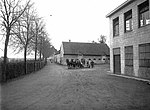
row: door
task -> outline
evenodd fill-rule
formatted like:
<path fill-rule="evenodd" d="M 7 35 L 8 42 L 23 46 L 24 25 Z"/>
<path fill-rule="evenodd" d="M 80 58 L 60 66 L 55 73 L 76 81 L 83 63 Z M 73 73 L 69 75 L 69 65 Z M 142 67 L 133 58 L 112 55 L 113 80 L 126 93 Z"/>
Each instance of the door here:
<path fill-rule="evenodd" d="M 117 74 L 121 74 L 121 65 L 120 54 L 116 55 L 114 55 L 114 73 Z"/>

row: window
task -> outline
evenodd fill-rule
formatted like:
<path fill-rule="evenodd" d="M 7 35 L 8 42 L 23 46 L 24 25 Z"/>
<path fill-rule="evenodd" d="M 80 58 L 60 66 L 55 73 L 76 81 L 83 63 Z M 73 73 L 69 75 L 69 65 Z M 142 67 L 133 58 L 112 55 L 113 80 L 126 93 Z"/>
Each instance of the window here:
<path fill-rule="evenodd" d="M 95 60 L 96 60 L 96 58 L 92 59 Z"/>
<path fill-rule="evenodd" d="M 126 47 L 125 48 L 125 66 L 133 66 L 133 46 L 128 46 Z"/>
<path fill-rule="evenodd" d="M 132 16 L 132 10 L 130 10 L 124 14 L 124 18 L 125 22 L 124 20 L 125 28 L 125 32 L 127 32 L 132 31 L 133 27 Z"/>
<path fill-rule="evenodd" d="M 104 57 L 103 60 L 106 60 Z"/>
<path fill-rule="evenodd" d="M 140 44 L 139 47 L 139 66 L 142 67 L 150 68 L 150 43 L 146 43 L 148 44 Z"/>
<path fill-rule="evenodd" d="M 113 49 L 113 54 L 116 55 L 120 55 L 120 47 L 116 48 Z"/>
<path fill-rule="evenodd" d="M 114 19 L 113 22 L 113 35 L 114 37 L 119 35 L 119 17 L 118 17 Z"/>
<path fill-rule="evenodd" d="M 146 1 L 138 6 L 139 12 L 139 27 L 140 27 L 150 24 L 150 16 L 149 12 L 150 14 L 149 9 L 149 0 Z"/>

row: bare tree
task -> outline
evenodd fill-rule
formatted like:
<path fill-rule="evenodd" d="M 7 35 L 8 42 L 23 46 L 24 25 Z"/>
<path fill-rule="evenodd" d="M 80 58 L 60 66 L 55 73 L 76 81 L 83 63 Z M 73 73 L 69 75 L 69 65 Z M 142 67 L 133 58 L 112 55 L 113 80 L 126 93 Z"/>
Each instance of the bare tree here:
<path fill-rule="evenodd" d="M 42 48 L 43 42 L 45 38 L 45 35 L 47 35 L 46 32 L 45 28 L 45 24 L 43 22 L 39 23 L 41 24 L 39 30 L 39 34 L 37 46 L 37 50 L 39 51 L 40 59 L 41 61 L 42 53 Z"/>
<path fill-rule="evenodd" d="M 101 43 L 106 43 L 106 36 L 102 35 L 101 34 L 99 39 L 98 37 L 98 42 Z"/>
<path fill-rule="evenodd" d="M 38 51 L 40 56 L 40 60 L 41 60 L 41 56 L 43 56 L 43 60 L 44 58 L 46 62 L 47 58 L 54 54 L 54 52 L 56 52 L 57 51 L 51 43 L 50 41 L 52 40 L 49 38 L 47 33 L 44 27 L 45 27 L 44 23 L 43 25 L 40 26 L 42 26 L 39 31 L 39 34 L 37 42 L 37 51 Z"/>
<path fill-rule="evenodd" d="M 41 62 L 42 58 L 42 47 L 44 39 L 45 33 L 45 31 L 41 31 L 40 40 L 40 42 L 37 49 L 39 50 L 40 60 Z"/>
<path fill-rule="evenodd" d="M 21 5 L 22 5 L 20 0 L 1 0 L 1 4 L 2 6 L 0 16 L 1 20 L 1 24 L 3 31 L 5 34 L 5 38 L 4 53 L 4 69 L 3 74 L 4 72 L 3 76 L 5 74 L 6 70 L 7 56 L 7 49 L 11 33 L 12 28 L 15 24 L 25 11 L 27 8 L 30 2 L 30 0 L 21 8 L 20 9 Z M 5 80 L 5 76 L 2 77 L 4 77 Z"/>
<path fill-rule="evenodd" d="M 17 53 L 22 52 L 20 51 L 24 51 L 24 72 L 26 75 L 26 70 L 27 54 L 29 54 L 33 51 L 32 48 L 33 45 L 31 41 L 33 41 L 31 40 L 35 37 L 34 30 L 35 29 L 34 26 L 35 28 L 34 22 L 35 18 L 34 14 L 35 12 L 33 8 L 32 9 L 33 4 L 29 4 L 27 8 L 23 14 L 20 18 L 16 23 L 16 25 L 13 30 L 14 35 L 13 36 L 11 42 L 12 45 Z"/>
<path fill-rule="evenodd" d="M 35 45 L 33 48 L 35 52 L 35 65 L 34 69 L 36 70 L 36 66 L 37 56 L 38 50 L 39 50 L 41 56 L 41 54 L 41 50 L 39 49 L 38 48 L 40 45 L 41 47 L 42 39 L 42 35 L 44 34 L 42 34 L 44 30 L 45 24 L 43 24 L 43 20 L 42 22 L 41 18 L 37 17 L 35 19 L 35 32 L 34 30 L 35 34 L 34 33 L 35 36 L 33 40 L 32 40 Z M 41 58 L 40 56 L 40 61 L 41 59 Z"/>
<path fill-rule="evenodd" d="M 54 53 L 55 49 L 51 44 L 50 39 L 51 38 L 48 38 L 47 34 L 45 34 L 42 44 L 42 48 L 41 52 L 43 56 L 43 57 L 45 60 L 46 61 L 48 57 Z"/>

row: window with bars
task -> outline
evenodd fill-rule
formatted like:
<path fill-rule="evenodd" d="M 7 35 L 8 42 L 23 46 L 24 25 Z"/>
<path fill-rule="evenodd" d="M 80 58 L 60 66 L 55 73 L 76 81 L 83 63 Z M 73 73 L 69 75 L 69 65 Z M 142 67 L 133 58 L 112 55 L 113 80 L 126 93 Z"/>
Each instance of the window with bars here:
<path fill-rule="evenodd" d="M 146 43 L 148 44 L 140 44 L 139 47 L 139 66 L 142 67 L 150 68 L 150 43 Z"/>
<path fill-rule="evenodd" d="M 148 0 L 144 2 L 138 6 L 139 16 L 139 27 L 140 27 L 150 24 L 150 16 L 149 12 L 150 14 L 149 9 L 149 0 Z"/>
<path fill-rule="evenodd" d="M 114 19 L 113 22 L 113 35 L 114 37 L 119 35 L 119 17 L 118 17 Z"/>
<path fill-rule="evenodd" d="M 132 10 L 127 11 L 129 12 L 124 13 L 124 20 L 125 28 L 125 32 L 127 32 L 132 31 L 133 27 L 132 16 Z"/>
<path fill-rule="evenodd" d="M 126 46 L 125 49 L 125 66 L 133 66 L 133 46 Z"/>

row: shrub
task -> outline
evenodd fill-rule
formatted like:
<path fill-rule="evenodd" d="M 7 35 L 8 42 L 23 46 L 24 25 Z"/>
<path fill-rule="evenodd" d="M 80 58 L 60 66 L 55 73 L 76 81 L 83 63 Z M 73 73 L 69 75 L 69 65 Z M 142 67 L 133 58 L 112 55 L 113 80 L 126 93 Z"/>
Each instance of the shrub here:
<path fill-rule="evenodd" d="M 7 63 L 6 68 L 7 68 L 6 71 L 6 77 L 5 81 L 15 78 L 20 76 L 25 75 L 24 72 L 24 62 L 22 61 L 20 62 L 11 62 Z M 26 64 L 27 67 L 27 71 L 26 69 L 27 73 L 28 74 L 29 74 L 35 71 L 35 70 L 39 70 L 45 66 L 46 65 L 45 61 L 37 61 L 35 64 L 34 60 L 29 60 L 31 61 L 27 61 L 27 66 Z M 3 71 L 4 67 L 4 66 L 2 62 L 0 64 L 0 72 L 1 74 L 4 70 Z M 2 79 L 3 81 L 5 80 L 3 79 Z"/>

